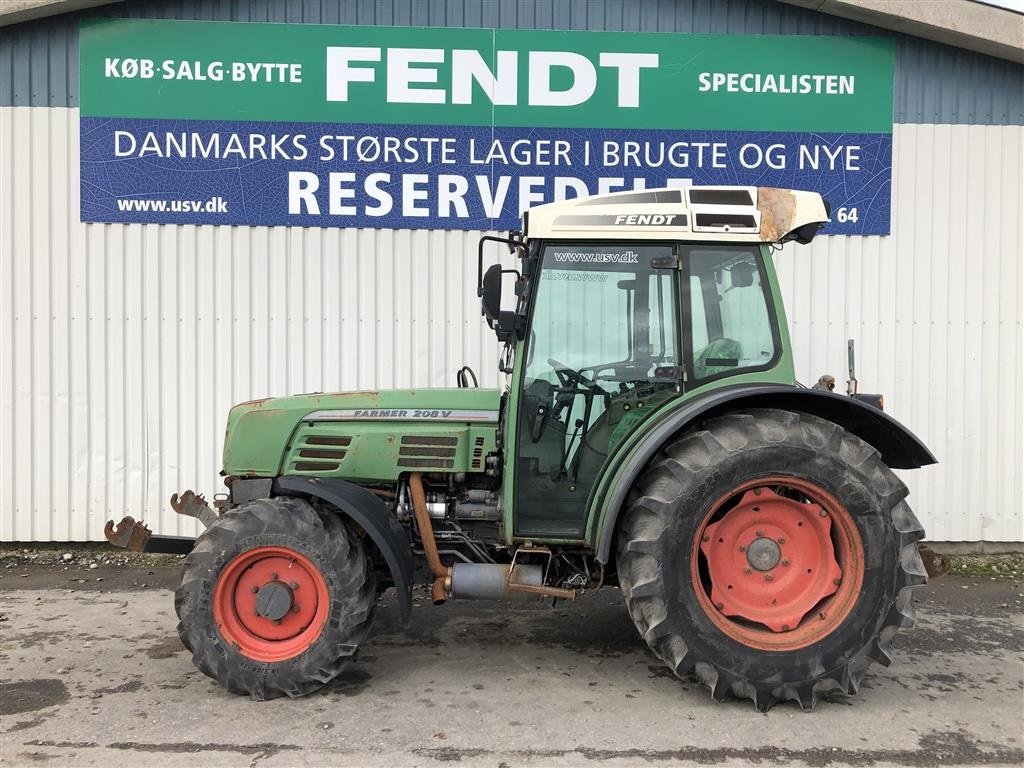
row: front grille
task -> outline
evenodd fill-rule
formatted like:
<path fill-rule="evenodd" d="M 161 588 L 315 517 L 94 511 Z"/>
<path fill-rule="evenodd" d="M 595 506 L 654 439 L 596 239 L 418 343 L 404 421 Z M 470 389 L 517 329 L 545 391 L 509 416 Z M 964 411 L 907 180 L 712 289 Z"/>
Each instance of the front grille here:
<path fill-rule="evenodd" d="M 454 468 L 454 459 L 424 459 L 400 457 L 397 463 L 398 466 L 410 468 Z"/>
<path fill-rule="evenodd" d="M 300 461 L 295 464 L 295 469 L 298 471 L 333 471 L 338 469 L 339 465 L 337 462 L 332 463 L 326 462 Z"/>
<path fill-rule="evenodd" d="M 291 458 L 294 471 L 303 472 L 336 472 L 352 446 L 352 437 L 341 435 L 307 434 L 300 437 Z"/>
<path fill-rule="evenodd" d="M 398 466 L 413 468 L 453 468 L 458 444 L 458 437 L 405 435 L 401 439 L 401 445 L 398 458 Z"/>
<path fill-rule="evenodd" d="M 457 446 L 458 442 L 458 437 L 440 436 L 426 436 L 406 435 L 401 438 L 401 443 L 403 446 L 408 445 L 433 446 Z"/>
<path fill-rule="evenodd" d="M 341 450 L 333 450 L 321 449 L 317 450 L 309 449 L 300 449 L 298 455 L 302 458 L 335 459 L 340 460 L 345 457 L 347 451 Z"/>
<path fill-rule="evenodd" d="M 399 456 L 450 458 L 455 456 L 455 448 L 441 448 L 414 446 L 404 446 L 400 449 Z"/>
<path fill-rule="evenodd" d="M 347 436 L 310 435 L 309 435 L 305 440 L 305 444 L 310 445 L 322 445 L 346 447 L 350 445 L 352 438 Z"/>

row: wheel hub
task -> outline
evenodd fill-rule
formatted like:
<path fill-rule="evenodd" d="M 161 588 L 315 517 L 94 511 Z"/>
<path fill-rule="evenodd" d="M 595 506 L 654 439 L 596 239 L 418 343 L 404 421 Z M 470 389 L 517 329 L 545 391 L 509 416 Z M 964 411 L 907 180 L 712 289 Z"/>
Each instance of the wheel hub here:
<path fill-rule="evenodd" d="M 261 546 L 240 554 L 223 569 L 214 590 L 214 618 L 222 635 L 237 650 L 250 658 L 262 661 L 276 661 L 298 655 L 317 639 L 326 621 L 329 602 L 327 585 L 317 565 L 304 555 L 285 547 Z"/>
<path fill-rule="evenodd" d="M 707 525 L 701 538 L 700 549 L 705 558 L 710 579 L 712 605 L 723 615 L 761 624 L 778 633 L 795 630 L 815 606 L 836 591 L 844 574 L 836 558 L 831 538 L 831 520 L 824 507 L 815 503 L 805 503 L 779 495 L 769 487 L 758 487 L 746 491 L 737 503 L 716 522 Z"/>
<path fill-rule="evenodd" d="M 774 541 L 765 537 L 755 539 L 747 548 L 747 561 L 754 568 L 760 571 L 770 571 L 776 567 L 781 559 L 781 550 L 779 545 Z"/>
<path fill-rule="evenodd" d="M 281 620 L 292 608 L 294 601 L 294 594 L 292 589 L 282 581 L 272 580 L 259 589 L 256 598 L 256 613 L 265 618 L 275 621 Z"/>

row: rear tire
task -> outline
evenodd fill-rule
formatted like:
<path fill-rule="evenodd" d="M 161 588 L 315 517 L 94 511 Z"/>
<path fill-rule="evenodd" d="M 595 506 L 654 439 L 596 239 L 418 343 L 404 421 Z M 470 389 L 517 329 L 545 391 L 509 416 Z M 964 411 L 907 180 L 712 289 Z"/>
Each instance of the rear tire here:
<path fill-rule="evenodd" d="M 870 446 L 837 425 L 812 416 L 777 410 L 755 410 L 716 418 L 665 446 L 651 461 L 634 486 L 617 535 L 617 567 L 630 616 L 651 648 L 680 678 L 693 673 L 710 688 L 715 699 L 750 698 L 761 712 L 782 700 L 794 700 L 807 711 L 824 695 L 856 693 L 861 676 L 872 659 L 888 666 L 892 638 L 899 629 L 915 623 L 911 588 L 928 580 L 915 544 L 925 532 L 904 500 L 907 490 Z"/>
<path fill-rule="evenodd" d="M 179 636 L 193 655 L 194 666 L 235 694 L 247 694 L 258 700 L 310 694 L 340 674 L 369 632 L 377 598 L 375 574 L 359 540 L 338 515 L 319 511 L 309 503 L 297 498 L 279 497 L 253 501 L 227 512 L 203 533 L 185 561 L 183 578 L 175 596 Z"/>

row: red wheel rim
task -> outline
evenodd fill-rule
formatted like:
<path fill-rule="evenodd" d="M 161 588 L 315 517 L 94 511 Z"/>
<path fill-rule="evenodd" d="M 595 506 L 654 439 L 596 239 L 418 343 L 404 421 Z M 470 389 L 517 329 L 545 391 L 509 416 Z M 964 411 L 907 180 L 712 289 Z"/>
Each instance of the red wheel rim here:
<path fill-rule="evenodd" d="M 773 476 L 741 484 L 715 501 L 700 524 L 691 557 L 691 580 L 700 603 L 710 620 L 729 637 L 747 646 L 763 650 L 786 651 L 807 647 L 834 631 L 853 611 L 864 578 L 863 542 L 852 516 L 837 499 L 818 485 L 796 477 Z"/>
<path fill-rule="evenodd" d="M 329 595 L 326 582 L 319 568 L 309 559 L 297 551 L 285 547 L 265 546 L 249 550 L 237 556 L 226 565 L 216 582 L 213 598 L 213 615 L 215 624 L 223 637 L 236 651 L 253 660 L 268 662 L 282 661 L 300 655 L 315 642 L 323 630 L 329 612 Z"/>

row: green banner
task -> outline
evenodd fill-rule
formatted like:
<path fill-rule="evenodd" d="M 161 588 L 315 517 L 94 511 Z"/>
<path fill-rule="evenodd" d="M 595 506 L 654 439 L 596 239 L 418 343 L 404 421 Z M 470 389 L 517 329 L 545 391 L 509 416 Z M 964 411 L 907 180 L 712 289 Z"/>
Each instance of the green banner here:
<path fill-rule="evenodd" d="M 871 37 L 760 36 L 345 26 L 95 19 L 81 23 L 81 116 L 213 120 L 528 127 L 892 133 L 893 40 Z"/>

